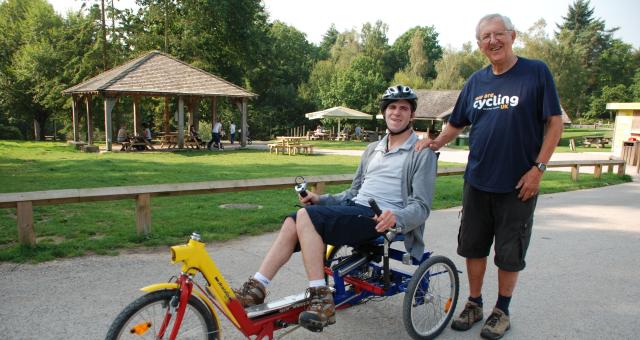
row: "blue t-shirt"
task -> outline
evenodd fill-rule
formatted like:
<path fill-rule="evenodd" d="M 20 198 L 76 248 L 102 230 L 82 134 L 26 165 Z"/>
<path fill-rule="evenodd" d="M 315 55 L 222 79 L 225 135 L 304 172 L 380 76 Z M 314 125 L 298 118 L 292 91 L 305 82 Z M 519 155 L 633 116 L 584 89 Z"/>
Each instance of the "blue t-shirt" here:
<path fill-rule="evenodd" d="M 516 64 L 508 71 L 500 75 L 493 75 L 491 65 L 474 73 L 466 83 L 457 101 L 449 121 L 451 125 L 460 128 L 471 124 L 469 140 L 469 156 L 464 178 L 471 186 L 484 191 L 502 193 L 513 191 L 520 178 L 534 165 L 542 144 L 546 119 L 550 116 L 562 114 L 555 84 L 548 68 L 543 62 L 519 57 Z"/>

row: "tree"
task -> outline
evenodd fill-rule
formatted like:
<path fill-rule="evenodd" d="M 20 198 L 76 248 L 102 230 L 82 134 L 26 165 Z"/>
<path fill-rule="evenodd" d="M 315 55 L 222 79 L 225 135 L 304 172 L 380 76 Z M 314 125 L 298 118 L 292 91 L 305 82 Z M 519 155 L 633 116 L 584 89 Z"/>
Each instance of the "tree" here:
<path fill-rule="evenodd" d="M 630 100 L 634 102 L 640 102 L 640 68 L 638 68 L 633 79 L 632 83 L 629 87 L 629 92 Z"/>
<path fill-rule="evenodd" d="M 397 38 L 391 48 L 394 52 L 396 59 L 397 67 L 393 72 L 405 68 L 410 62 L 409 51 L 412 47 L 412 40 L 417 32 L 422 38 L 423 47 L 422 47 L 424 55 L 428 63 L 426 78 L 436 78 L 435 66 L 435 62 L 442 57 L 443 51 L 438 41 L 438 34 L 433 26 L 417 26 L 410 29 Z"/>
<path fill-rule="evenodd" d="M 578 58 L 580 63 L 580 76 L 579 83 L 574 82 L 572 91 L 566 94 L 573 98 L 566 98 L 572 103 L 570 106 L 577 116 L 589 105 L 591 94 L 599 93 L 603 85 L 600 80 L 603 80 L 602 73 L 607 73 L 607 66 L 602 58 L 603 53 L 612 46 L 612 35 L 618 28 L 606 29 L 604 20 L 593 18 L 594 9 L 590 7 L 589 1 L 577 0 L 569 7 L 567 16 L 563 17 L 564 22 L 558 25 L 559 30 L 556 34 L 560 48 L 565 56 L 571 54 Z"/>
<path fill-rule="evenodd" d="M 317 60 L 324 60 L 330 58 L 330 52 L 333 46 L 336 42 L 339 35 L 339 33 L 335 26 L 335 24 L 331 24 L 330 28 L 327 31 L 323 36 L 323 38 L 319 46 Z"/>
<path fill-rule="evenodd" d="M 590 105 L 589 111 L 585 113 L 584 117 L 593 119 L 601 117 L 608 112 L 606 112 L 606 104 L 612 102 L 626 102 L 630 100 L 630 96 L 625 85 L 621 84 L 612 87 L 604 86 L 600 96 L 593 98 Z"/>
<path fill-rule="evenodd" d="M 271 134 L 304 123 L 304 116 L 299 114 L 312 107 L 309 103 L 304 100 L 298 93 L 299 87 L 308 79 L 315 51 L 314 47 L 306 39 L 303 33 L 292 27 L 276 20 L 271 27 L 267 38 L 270 48 L 265 51 L 265 57 L 261 61 L 260 66 L 251 73 L 250 78 L 253 90 L 260 94 L 255 103 L 257 113 L 252 122 L 264 127 Z"/>
<path fill-rule="evenodd" d="M 432 89 L 443 89 L 447 90 L 454 89 L 462 89 L 465 81 L 475 72 L 483 67 L 487 62 L 484 56 L 478 49 L 472 49 L 471 43 L 465 43 L 462 50 L 458 51 L 451 49 L 446 50 L 442 59 L 436 62 L 435 67 L 438 75 L 431 85 Z"/>
<path fill-rule="evenodd" d="M 323 101 L 323 106 L 328 107 L 342 105 L 369 113 L 377 113 L 379 109 L 378 105 L 380 93 L 382 93 L 387 86 L 387 82 L 383 79 L 380 63 L 368 56 L 364 55 L 360 55 L 354 59 L 353 63 L 349 68 L 338 71 L 337 76 L 332 79 L 330 94 Z"/>
<path fill-rule="evenodd" d="M 411 47 L 409 51 L 409 63 L 404 70 L 398 71 L 394 77 L 394 84 L 403 84 L 415 88 L 413 89 L 427 88 L 428 84 L 425 78 L 429 71 L 429 63 L 424 51 L 422 38 L 420 32 L 416 31 L 411 42 Z"/>

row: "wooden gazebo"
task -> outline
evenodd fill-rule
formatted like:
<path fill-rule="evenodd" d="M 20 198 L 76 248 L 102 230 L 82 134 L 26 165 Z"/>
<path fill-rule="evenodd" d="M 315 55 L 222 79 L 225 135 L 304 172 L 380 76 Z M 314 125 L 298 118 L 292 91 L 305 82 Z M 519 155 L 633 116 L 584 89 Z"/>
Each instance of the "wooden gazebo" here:
<path fill-rule="evenodd" d="M 184 130 L 185 124 L 184 107 L 185 101 L 190 113 L 188 122 L 198 126 L 193 113 L 200 99 L 207 98 L 211 100 L 212 123 L 217 122 L 217 98 L 226 96 L 235 104 L 241 113 L 241 130 L 247 132 L 247 104 L 249 99 L 257 95 L 216 76 L 158 51 L 153 51 L 105 72 L 63 91 L 62 95 L 71 95 L 73 99 L 72 111 L 73 119 L 73 140 L 78 143 L 78 120 L 81 101 L 85 102 L 87 121 L 87 143 L 93 144 L 90 103 L 94 96 L 102 97 L 104 104 L 106 150 L 112 151 L 112 121 L 111 112 L 120 96 L 133 96 L 133 120 L 134 134 L 141 132 L 141 119 L 139 109 L 139 100 L 141 96 L 165 98 L 164 129 L 168 130 L 169 119 L 168 104 L 169 98 L 178 97 L 178 148 L 184 148 Z M 246 147 L 246 133 L 242 133 L 241 145 Z"/>

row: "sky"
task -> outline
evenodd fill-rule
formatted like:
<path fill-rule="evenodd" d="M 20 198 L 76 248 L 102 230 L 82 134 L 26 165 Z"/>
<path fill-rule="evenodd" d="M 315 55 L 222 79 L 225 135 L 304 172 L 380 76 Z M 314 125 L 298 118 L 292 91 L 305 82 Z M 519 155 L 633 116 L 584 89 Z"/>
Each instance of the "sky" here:
<path fill-rule="evenodd" d="M 305 33 L 309 41 L 318 44 L 332 23 L 339 32 L 354 29 L 359 31 L 364 23 L 380 20 L 387 24 L 389 29 L 387 34 L 390 43 L 409 29 L 416 26 L 434 26 L 439 35 L 440 46 L 460 49 L 465 42 L 474 41 L 475 29 L 478 20 L 486 14 L 500 13 L 509 17 L 518 30 L 525 31 L 541 18 L 546 21 L 548 35 L 552 34 L 574 0 L 424 0 L 405 0 L 401 1 L 363 0 L 264 0 L 265 7 L 269 15 L 270 21 L 279 20 Z M 640 0 L 591 0 L 590 4 L 594 11 L 594 17 L 605 20 L 607 29 L 620 27 L 613 35 L 636 48 L 640 48 Z M 64 15 L 68 10 L 78 10 L 81 5 L 81 0 L 49 0 L 57 12 Z M 117 8 L 136 8 L 134 0 L 114 0 Z"/>

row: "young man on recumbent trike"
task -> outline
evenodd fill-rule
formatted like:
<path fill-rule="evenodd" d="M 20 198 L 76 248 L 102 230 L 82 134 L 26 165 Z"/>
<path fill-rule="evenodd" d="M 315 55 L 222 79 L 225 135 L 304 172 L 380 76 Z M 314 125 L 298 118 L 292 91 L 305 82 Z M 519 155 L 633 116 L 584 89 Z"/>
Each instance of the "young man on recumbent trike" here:
<path fill-rule="evenodd" d="M 356 246 L 373 241 L 395 225 L 405 237 L 404 243 L 408 253 L 415 259 L 421 259 L 424 249 L 423 236 L 426 218 L 430 215 L 437 165 L 437 155 L 431 151 L 416 152 L 414 146 L 418 139 L 411 126 L 417 105 L 417 97 L 414 91 L 406 86 L 398 85 L 387 89 L 381 98 L 380 105 L 389 132 L 381 141 L 372 143 L 365 150 L 350 188 L 335 195 L 318 195 L 310 192 L 299 200 L 306 206 L 285 219 L 279 233 L 258 270 L 241 288 L 235 291 L 236 296 L 245 307 L 262 304 L 266 295 L 266 290 L 279 269 L 286 263 L 294 252 L 301 251 L 309 283 L 310 306 L 299 317 L 299 325 L 314 331 L 321 331 L 323 327 L 335 323 L 335 307 L 331 291 L 324 280 L 324 257 L 326 244 Z M 373 198 L 384 212 L 379 216 L 375 216 L 368 203 Z"/>

